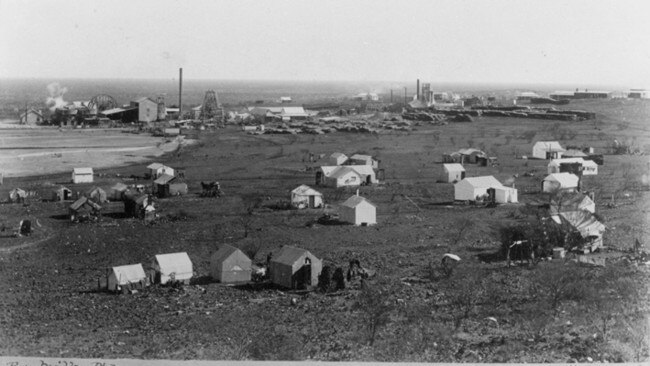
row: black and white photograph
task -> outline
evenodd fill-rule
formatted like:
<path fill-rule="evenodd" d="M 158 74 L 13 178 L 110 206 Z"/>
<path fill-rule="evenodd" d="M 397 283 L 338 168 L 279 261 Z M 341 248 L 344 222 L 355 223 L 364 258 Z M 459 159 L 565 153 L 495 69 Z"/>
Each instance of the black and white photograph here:
<path fill-rule="evenodd" d="M 650 363 L 650 2 L 642 0 L 406 0 L 0 0 L 0 366 L 80 366 L 282 364 L 481 363 Z"/>

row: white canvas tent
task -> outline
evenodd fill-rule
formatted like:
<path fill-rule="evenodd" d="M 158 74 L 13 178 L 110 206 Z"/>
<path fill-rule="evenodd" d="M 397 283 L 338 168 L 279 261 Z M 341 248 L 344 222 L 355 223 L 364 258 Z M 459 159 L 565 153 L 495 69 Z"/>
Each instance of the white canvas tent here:
<path fill-rule="evenodd" d="M 113 267 L 112 267 L 107 278 L 107 290 L 112 291 L 121 291 L 124 287 L 137 288 L 141 288 L 147 285 L 147 278 L 144 270 L 141 264 L 135 264 Z"/>
<path fill-rule="evenodd" d="M 548 174 L 556 173 L 560 173 L 560 168 L 561 164 L 565 164 L 580 163 L 582 166 L 582 175 L 598 175 L 598 165 L 593 161 L 589 160 L 585 160 L 582 158 L 562 158 L 560 159 L 554 159 L 548 164 L 547 168 Z"/>
<path fill-rule="evenodd" d="M 442 164 L 442 167 L 440 175 L 439 180 L 446 183 L 455 183 L 464 179 L 465 177 L 465 170 L 462 164 L 455 163 L 449 164 Z"/>
<path fill-rule="evenodd" d="M 573 191 L 577 190 L 579 182 L 579 178 L 574 174 L 563 172 L 565 173 L 557 173 L 549 174 L 542 182 L 542 191 L 545 192 L 552 193 L 556 192 L 560 190 L 565 191 Z"/>
<path fill-rule="evenodd" d="M 356 225 L 373 225 L 377 223 L 376 218 L 376 206 L 364 197 L 354 195 L 341 204 L 339 213 L 341 221 L 347 222 Z"/>
<path fill-rule="evenodd" d="M 155 256 L 152 266 L 156 273 L 156 282 L 163 284 L 170 282 L 179 281 L 188 284 L 193 275 L 193 266 L 191 261 L 186 252 L 177 252 L 179 253 L 160 254 Z"/>
<path fill-rule="evenodd" d="M 92 168 L 74 168 L 72 174 L 72 182 L 76 184 L 81 183 L 92 183 L 93 181 L 93 177 L 94 173 Z"/>
<path fill-rule="evenodd" d="M 252 262 L 250 258 L 240 250 L 230 245 L 223 245 L 219 250 L 212 255 L 210 263 L 210 273 L 212 278 L 222 283 L 229 283 L 246 282 L 251 280 Z"/>
<path fill-rule="evenodd" d="M 291 203 L 293 207 L 300 208 L 317 208 L 323 206 L 323 197 L 321 193 L 313 189 L 306 185 L 302 185 L 291 191 Z"/>
<path fill-rule="evenodd" d="M 513 188 L 504 186 L 495 178 L 492 176 L 482 176 L 480 177 L 473 177 L 464 179 L 454 185 L 454 199 L 464 201 L 475 201 L 479 197 L 487 195 L 489 189 L 495 189 L 495 202 L 500 203 L 513 203 L 517 202 L 517 190 Z"/>
<path fill-rule="evenodd" d="M 567 151 L 556 141 L 539 141 L 534 144 L 532 151 L 532 157 L 540 159 L 556 159 L 561 158 L 564 151 Z"/>

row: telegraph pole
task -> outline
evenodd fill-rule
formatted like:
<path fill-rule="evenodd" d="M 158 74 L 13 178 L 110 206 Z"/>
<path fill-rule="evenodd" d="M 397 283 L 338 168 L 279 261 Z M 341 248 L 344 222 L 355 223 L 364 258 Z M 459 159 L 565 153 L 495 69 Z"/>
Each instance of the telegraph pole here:
<path fill-rule="evenodd" d="M 179 114 L 178 119 L 181 120 L 182 118 L 182 86 L 183 70 L 181 67 L 179 70 Z"/>

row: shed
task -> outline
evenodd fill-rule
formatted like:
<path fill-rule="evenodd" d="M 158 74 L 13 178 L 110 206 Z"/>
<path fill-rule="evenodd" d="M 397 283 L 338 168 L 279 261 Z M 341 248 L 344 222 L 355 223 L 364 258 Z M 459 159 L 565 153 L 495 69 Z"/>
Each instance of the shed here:
<path fill-rule="evenodd" d="M 152 265 L 155 272 L 155 283 L 165 284 L 178 281 L 188 284 L 193 276 L 193 265 L 189 257 L 186 252 L 176 252 L 178 253 L 160 254 L 155 256 Z"/>
<path fill-rule="evenodd" d="M 145 272 L 141 264 L 134 264 L 130 265 L 112 267 L 107 278 L 107 289 L 110 291 L 123 291 L 127 289 L 143 288 L 148 284 Z"/>
<path fill-rule="evenodd" d="M 152 200 L 150 196 L 146 194 L 139 195 L 128 192 L 123 196 L 125 215 L 128 217 L 133 217 L 141 219 L 145 217 L 145 213 L 148 209 L 149 211 L 154 210 L 154 205 Z"/>
<path fill-rule="evenodd" d="M 342 221 L 350 223 L 357 226 L 361 225 L 363 226 L 374 225 L 377 223 L 376 218 L 376 206 L 365 198 L 357 195 L 356 195 L 349 198 L 343 203 L 340 206 L 339 216 Z"/>
<path fill-rule="evenodd" d="M 222 283 L 229 283 L 246 282 L 251 280 L 252 266 L 252 262 L 250 258 L 240 250 L 230 245 L 223 245 L 219 250 L 212 255 L 210 262 L 210 273 L 212 278 Z"/>
<path fill-rule="evenodd" d="M 277 285 L 292 289 L 302 289 L 317 286 L 318 282 L 318 277 L 322 270 L 322 261 L 307 250 L 290 246 L 283 246 L 272 258 L 269 266 L 271 282 Z"/>
<path fill-rule="evenodd" d="M 473 177 L 464 179 L 454 185 L 454 196 L 455 200 L 471 201 L 475 201 L 477 198 L 488 194 L 488 189 L 493 188 L 506 188 L 497 179 L 492 176 L 481 176 L 479 177 Z M 503 204 L 507 202 L 499 202 Z"/>
<path fill-rule="evenodd" d="M 170 191 L 170 183 L 176 178 L 171 175 L 164 174 L 159 177 L 153 182 L 153 192 L 157 197 L 162 198 L 167 197 L 171 194 Z"/>
<path fill-rule="evenodd" d="M 175 176 L 175 172 L 173 168 L 164 165 L 160 163 L 153 163 L 147 166 L 148 173 L 151 177 L 152 179 L 156 179 L 160 177 L 162 175 L 168 175 Z"/>
<path fill-rule="evenodd" d="M 442 168 L 440 173 L 439 180 L 446 183 L 455 183 L 464 179 L 466 173 L 464 168 L 461 164 L 455 163 L 447 164 L 442 164 Z"/>
<path fill-rule="evenodd" d="M 94 173 L 92 168 L 74 168 L 72 174 L 72 183 L 78 184 L 79 183 L 92 183 L 93 181 L 93 177 Z"/>
<path fill-rule="evenodd" d="M 64 201 L 71 200 L 72 198 L 72 191 L 66 187 L 62 186 L 59 186 L 52 191 L 52 200 L 55 201 Z"/>
<path fill-rule="evenodd" d="M 556 141 L 537 141 L 533 146 L 532 153 L 532 157 L 540 159 L 559 159 L 566 150 Z"/>
<path fill-rule="evenodd" d="M 85 193 L 85 196 L 89 198 L 91 200 L 97 203 L 104 203 L 108 202 L 108 198 L 107 193 L 103 189 L 98 187 L 95 187 Z"/>
<path fill-rule="evenodd" d="M 579 181 L 579 177 L 573 174 L 564 172 L 565 173 L 557 173 L 549 174 L 542 182 L 542 191 L 551 193 L 556 192 L 560 190 L 567 191 L 575 191 L 578 189 Z"/>
<path fill-rule="evenodd" d="M 306 185 L 300 185 L 300 186 L 291 191 L 291 203 L 293 207 L 300 208 L 318 208 L 323 206 L 323 198 L 321 193 L 317 191 Z"/>
<path fill-rule="evenodd" d="M 9 202 L 16 203 L 20 203 L 24 202 L 24 201 L 27 196 L 27 192 L 19 188 L 14 188 L 8 193 Z"/>
<path fill-rule="evenodd" d="M 138 122 L 152 122 L 158 120 L 158 104 L 154 101 L 146 97 L 144 97 L 130 102 L 131 107 L 137 107 L 138 111 Z"/>
<path fill-rule="evenodd" d="M 479 157 L 482 157 L 487 158 L 487 154 L 484 152 L 478 149 L 472 148 L 467 148 L 465 149 L 461 149 L 457 152 L 461 155 L 461 163 L 464 162 L 475 164 L 478 162 Z"/>
<path fill-rule="evenodd" d="M 97 218 L 100 216 L 101 206 L 87 198 L 86 196 L 83 196 L 74 202 L 69 206 L 69 213 L 71 221 L 76 221 L 81 217 L 85 215 L 91 215 Z"/>
<path fill-rule="evenodd" d="M 337 152 L 334 153 L 329 156 L 330 165 L 336 166 L 344 164 L 348 159 L 348 158 L 345 154 Z"/>
<path fill-rule="evenodd" d="M 575 211 L 563 212 L 558 215 L 552 216 L 553 220 L 558 223 L 562 223 L 564 221 L 571 225 L 576 231 L 578 231 L 592 251 L 603 246 L 603 241 L 602 236 L 606 229 L 606 226 L 599 221 L 592 213 L 584 210 L 580 211 Z"/>

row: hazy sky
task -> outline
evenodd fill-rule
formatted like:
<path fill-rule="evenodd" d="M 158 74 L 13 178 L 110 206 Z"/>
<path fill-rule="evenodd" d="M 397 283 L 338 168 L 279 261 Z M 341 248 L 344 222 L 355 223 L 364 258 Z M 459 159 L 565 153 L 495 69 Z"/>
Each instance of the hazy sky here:
<path fill-rule="evenodd" d="M 435 82 L 473 82 L 558 83 L 621 85 L 650 88 L 650 1 L 556 0 L 433 1 L 277 0 L 266 1 L 84 0 L 0 0 L 0 77 L 100 78 L 176 78 L 178 67 L 183 67 L 185 78 L 235 79 L 395 81 L 420 79 Z"/>

